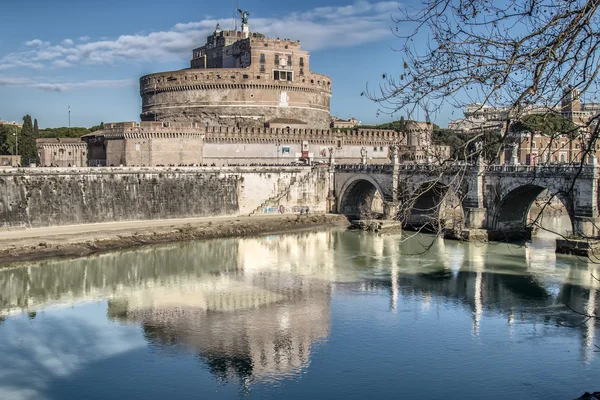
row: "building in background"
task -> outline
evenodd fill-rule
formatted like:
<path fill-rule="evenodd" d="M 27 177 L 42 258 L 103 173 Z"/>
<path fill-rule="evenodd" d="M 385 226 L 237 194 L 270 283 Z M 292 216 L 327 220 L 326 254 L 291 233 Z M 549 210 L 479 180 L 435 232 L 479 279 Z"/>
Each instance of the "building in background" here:
<path fill-rule="evenodd" d="M 593 118 L 600 114 L 600 103 L 596 103 L 592 102 L 582 103 L 580 97 L 581 95 L 579 90 L 575 88 L 567 88 L 563 93 L 563 97 L 560 105 L 553 106 L 533 105 L 523 108 L 520 113 L 520 117 L 525 115 L 554 113 L 559 114 L 570 120 L 578 126 L 583 127 Z M 506 128 L 506 121 L 509 116 L 510 107 L 496 107 L 474 103 L 466 105 L 464 111 L 464 118 L 449 121 L 448 128 L 456 131 L 477 133 L 482 130 L 496 130 L 501 131 Z"/>
<path fill-rule="evenodd" d="M 23 124 L 22 123 L 18 123 L 14 121 L 4 121 L 0 120 L 0 125 L 4 125 L 15 126 L 19 128 L 22 128 Z"/>
<path fill-rule="evenodd" d="M 36 140 L 39 162 L 39 166 L 56 167 L 65 167 L 88 166 L 87 155 L 87 144 L 79 138 L 40 138 Z"/>
<path fill-rule="evenodd" d="M 354 128 L 360 125 L 360 121 L 359 121 L 355 118 L 352 117 L 347 120 L 342 119 L 334 116 L 332 116 L 331 120 L 331 128 L 338 129 L 343 129 Z"/>

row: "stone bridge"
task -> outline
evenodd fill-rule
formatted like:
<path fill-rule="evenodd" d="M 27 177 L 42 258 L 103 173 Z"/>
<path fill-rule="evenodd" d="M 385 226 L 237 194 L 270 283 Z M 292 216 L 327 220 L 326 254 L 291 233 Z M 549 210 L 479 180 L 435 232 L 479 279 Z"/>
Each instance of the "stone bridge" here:
<path fill-rule="evenodd" d="M 381 199 L 381 212 L 385 218 L 400 219 L 406 225 L 421 226 L 435 224 L 448 230 L 448 223 L 452 224 L 453 232 L 461 231 L 461 237 L 485 236 L 491 239 L 505 239 L 530 236 L 532 224 L 528 220 L 529 211 L 534 201 L 546 189 L 563 203 L 570 217 L 573 234 L 588 237 L 599 236 L 598 178 L 600 170 L 595 163 L 582 166 L 547 166 L 483 165 L 453 165 L 446 167 L 427 165 L 390 164 L 386 165 L 336 165 L 332 168 L 333 178 L 333 194 L 335 211 L 350 217 L 364 216 L 365 210 L 372 213 L 375 199 Z"/>

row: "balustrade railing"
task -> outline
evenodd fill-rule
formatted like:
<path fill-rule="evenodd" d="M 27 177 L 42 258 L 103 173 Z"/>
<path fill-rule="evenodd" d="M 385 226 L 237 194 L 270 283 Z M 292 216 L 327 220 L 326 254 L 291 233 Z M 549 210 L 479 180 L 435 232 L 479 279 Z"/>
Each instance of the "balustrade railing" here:
<path fill-rule="evenodd" d="M 402 164 L 398 165 L 399 171 L 430 172 L 440 173 L 441 172 L 448 173 L 472 170 L 476 170 L 482 168 L 481 172 L 488 173 L 513 173 L 547 175 L 554 175 L 593 174 L 595 166 L 574 164 L 562 165 L 494 165 L 479 166 L 475 164 L 458 163 L 440 165 L 430 164 Z M 358 172 L 391 172 L 395 167 L 391 164 L 335 164 L 335 171 Z"/>

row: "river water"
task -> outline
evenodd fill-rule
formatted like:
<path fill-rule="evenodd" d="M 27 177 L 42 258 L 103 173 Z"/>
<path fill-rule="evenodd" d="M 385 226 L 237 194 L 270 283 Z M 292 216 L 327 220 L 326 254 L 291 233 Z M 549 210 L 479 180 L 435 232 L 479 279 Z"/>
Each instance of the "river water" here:
<path fill-rule="evenodd" d="M 0 399 L 210 399 L 214 398 L 349 399 L 375 398 L 466 399 L 572 399 L 587 391 L 600 390 L 600 338 L 596 337 L 597 322 L 584 320 L 563 305 L 585 313 L 598 306 L 600 267 L 578 257 L 554 255 L 554 237 L 545 231 L 524 245 L 459 243 L 418 235 L 377 235 L 337 230 L 235 239 L 223 239 L 144 248 L 74 260 L 54 260 L 0 268 Z M 548 220 L 558 228 L 565 224 L 561 219 Z"/>

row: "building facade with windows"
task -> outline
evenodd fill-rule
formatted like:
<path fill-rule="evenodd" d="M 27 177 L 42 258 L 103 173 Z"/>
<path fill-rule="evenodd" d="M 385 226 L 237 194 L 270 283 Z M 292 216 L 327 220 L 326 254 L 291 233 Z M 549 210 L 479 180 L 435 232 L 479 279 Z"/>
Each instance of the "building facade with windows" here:
<path fill-rule="evenodd" d="M 190 68 L 176 71 L 154 73 L 140 78 L 140 92 L 142 99 L 141 121 L 159 121 L 169 123 L 196 123 L 204 127 L 217 126 L 229 126 L 241 128 L 270 128 L 272 123 L 279 127 L 281 121 L 291 121 L 282 128 L 329 129 L 330 116 L 331 79 L 325 75 L 315 73 L 310 70 L 309 53 L 301 49 L 299 41 L 268 38 L 259 33 L 251 32 L 247 23 L 242 23 L 242 30 L 223 30 L 218 26 L 208 38 L 206 44 L 193 50 Z"/>
<path fill-rule="evenodd" d="M 39 165 L 50 167 L 65 167 L 88 166 L 87 144 L 79 138 L 40 138 L 36 140 L 36 146 L 38 151 Z"/>

